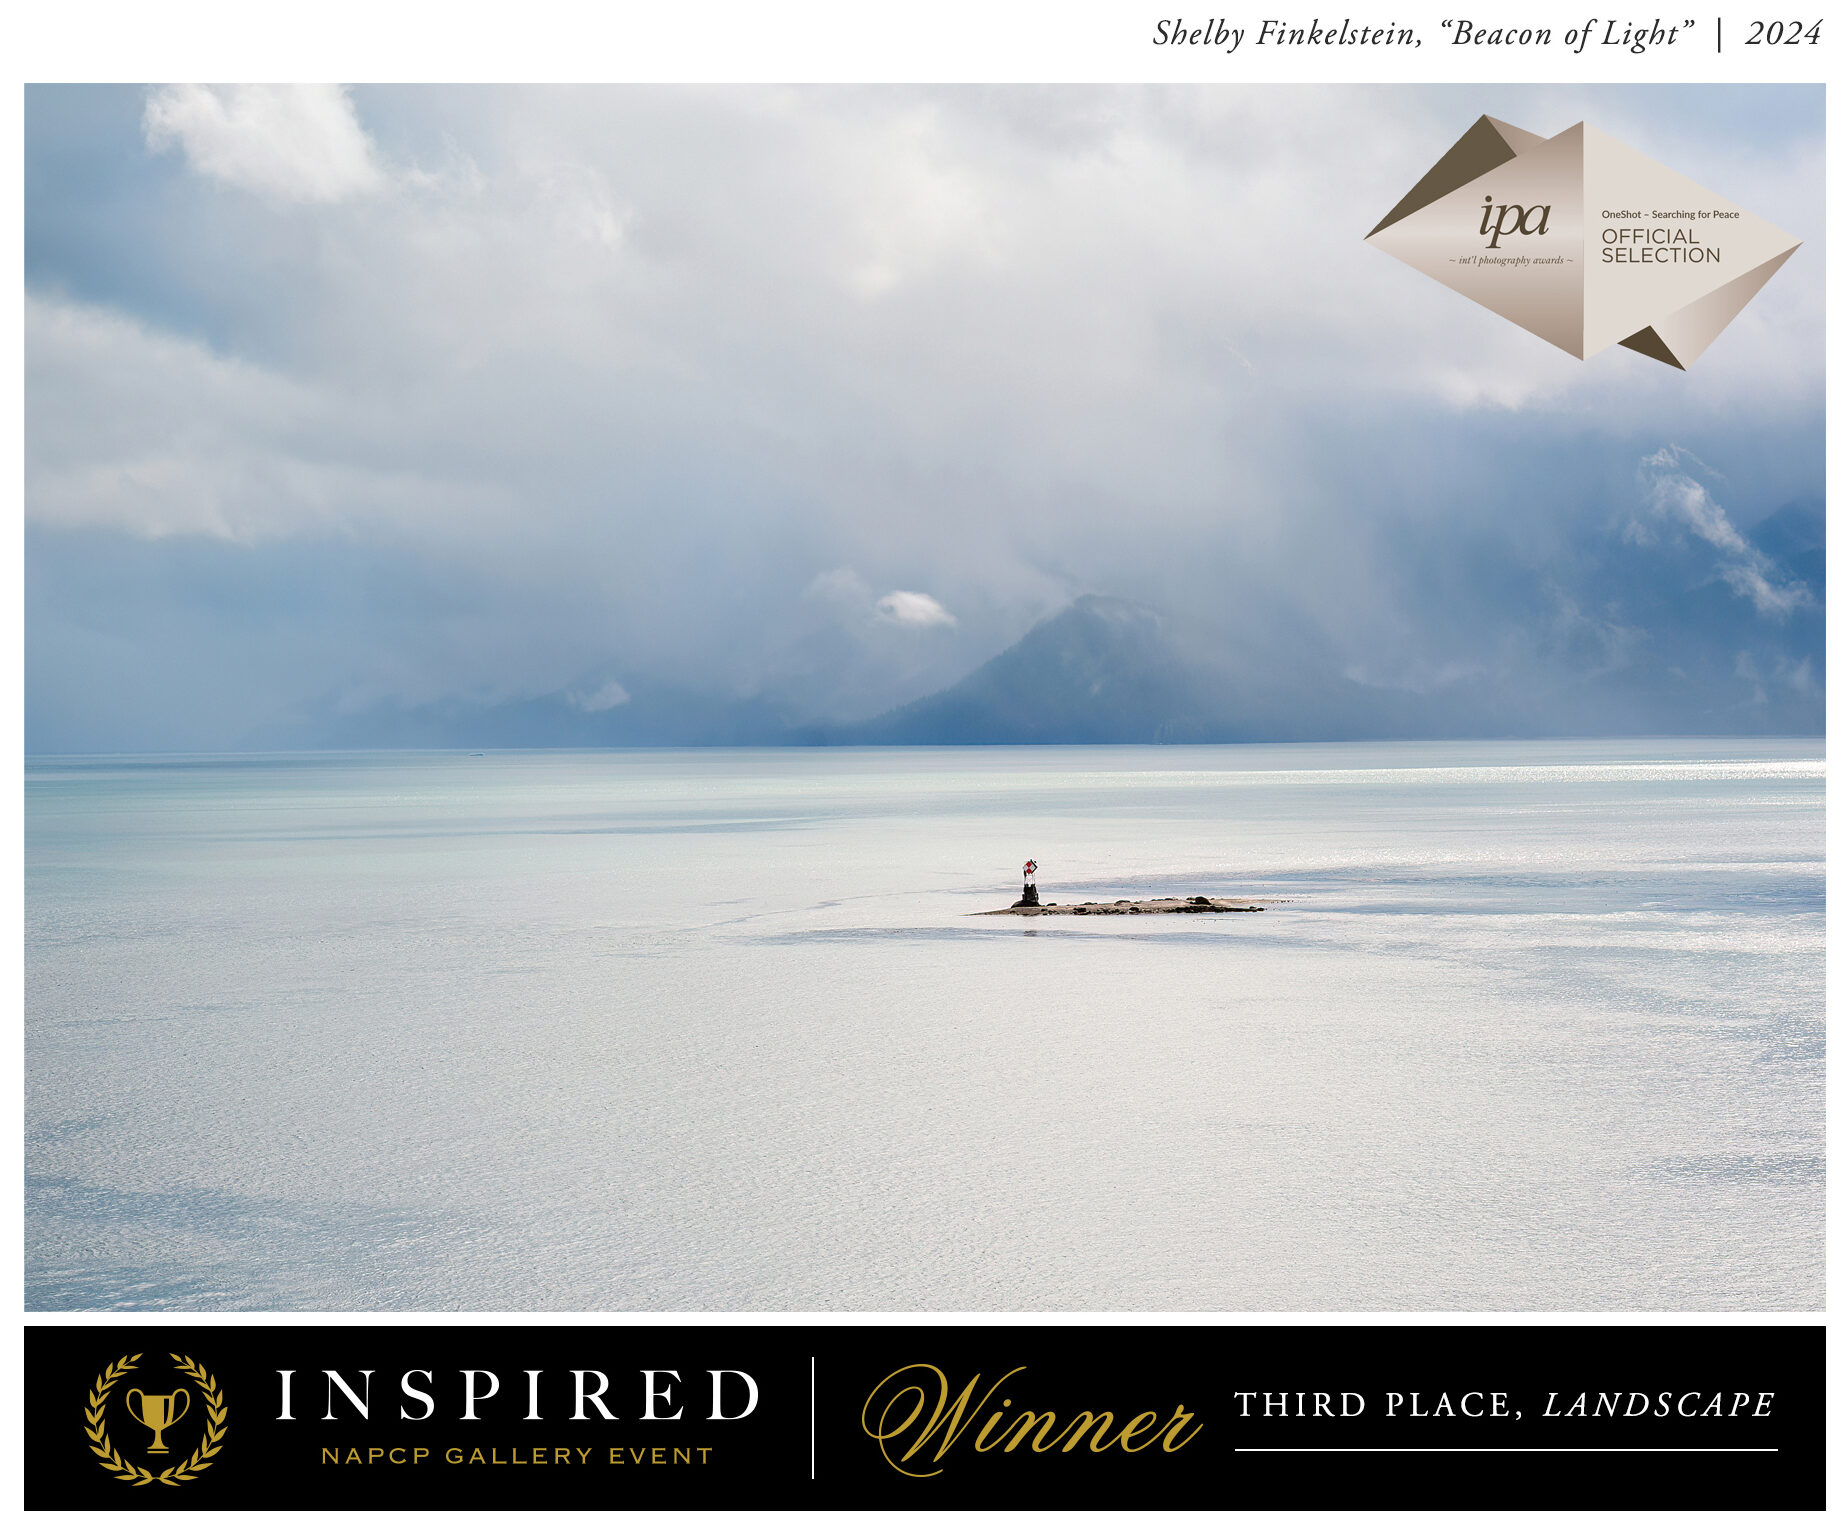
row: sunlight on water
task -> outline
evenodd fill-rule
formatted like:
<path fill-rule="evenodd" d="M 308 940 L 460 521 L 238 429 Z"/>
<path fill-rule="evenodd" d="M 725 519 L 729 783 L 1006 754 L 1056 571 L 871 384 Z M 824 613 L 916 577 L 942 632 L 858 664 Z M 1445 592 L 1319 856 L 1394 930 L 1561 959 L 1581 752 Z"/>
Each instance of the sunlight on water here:
<path fill-rule="evenodd" d="M 439 753 L 31 761 L 27 775 L 27 1299 L 34 1308 L 583 1309 L 1812 1309 L 1822 1304 L 1822 753 L 1818 741 L 1652 741 L 953 750 Z M 1202 894 L 1259 899 L 1263 914 L 1033 920 L 973 915 L 1009 903 L 1028 855 L 1047 900 Z"/>

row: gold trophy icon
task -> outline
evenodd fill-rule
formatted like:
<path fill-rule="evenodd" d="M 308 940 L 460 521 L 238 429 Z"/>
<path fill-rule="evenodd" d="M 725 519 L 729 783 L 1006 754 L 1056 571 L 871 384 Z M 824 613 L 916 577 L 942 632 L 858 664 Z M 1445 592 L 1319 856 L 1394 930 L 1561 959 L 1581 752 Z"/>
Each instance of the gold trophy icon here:
<path fill-rule="evenodd" d="M 153 1443 L 147 1451 L 151 1454 L 165 1454 L 170 1451 L 162 1440 L 162 1434 L 183 1418 L 189 1408 L 190 1398 L 188 1392 L 183 1388 L 169 1394 L 153 1396 L 137 1389 L 128 1390 L 125 1399 L 130 1413 L 139 1423 L 153 1432 Z M 140 1405 L 135 1404 L 138 1396 Z"/>

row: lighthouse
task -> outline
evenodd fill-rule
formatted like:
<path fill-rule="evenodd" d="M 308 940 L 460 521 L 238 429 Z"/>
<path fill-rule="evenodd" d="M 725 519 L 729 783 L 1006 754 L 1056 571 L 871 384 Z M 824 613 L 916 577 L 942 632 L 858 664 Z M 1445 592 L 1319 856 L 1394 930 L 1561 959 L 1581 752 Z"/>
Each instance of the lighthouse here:
<path fill-rule="evenodd" d="M 1037 907 L 1041 904 L 1034 879 L 1038 868 L 1036 860 L 1028 859 L 1023 868 L 1024 887 L 1021 899 L 1015 904 L 1014 908 Z"/>

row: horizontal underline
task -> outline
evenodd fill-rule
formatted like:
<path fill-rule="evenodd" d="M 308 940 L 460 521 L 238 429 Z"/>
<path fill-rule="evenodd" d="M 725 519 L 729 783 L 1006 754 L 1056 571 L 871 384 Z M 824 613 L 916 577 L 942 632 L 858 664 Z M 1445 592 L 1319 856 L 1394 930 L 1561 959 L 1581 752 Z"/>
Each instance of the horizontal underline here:
<path fill-rule="evenodd" d="M 1240 1447 L 1233 1451 L 1291 1453 L 1772 1453 L 1780 1451 L 1774 1447 L 1626 1447 L 1622 1448 L 1560 1447 L 1323 1447 Z"/>

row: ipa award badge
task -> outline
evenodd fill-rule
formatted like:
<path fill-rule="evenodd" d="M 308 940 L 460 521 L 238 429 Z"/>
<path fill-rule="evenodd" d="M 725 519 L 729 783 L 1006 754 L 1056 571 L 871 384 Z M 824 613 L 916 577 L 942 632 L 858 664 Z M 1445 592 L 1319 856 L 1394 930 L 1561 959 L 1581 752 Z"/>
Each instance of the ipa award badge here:
<path fill-rule="evenodd" d="M 1706 349 L 1801 244 L 1793 236 L 1587 124 L 1580 123 L 1548 139 L 1483 115 L 1367 235 L 1367 242 L 1582 360 L 1617 344 L 1683 371 Z"/>

